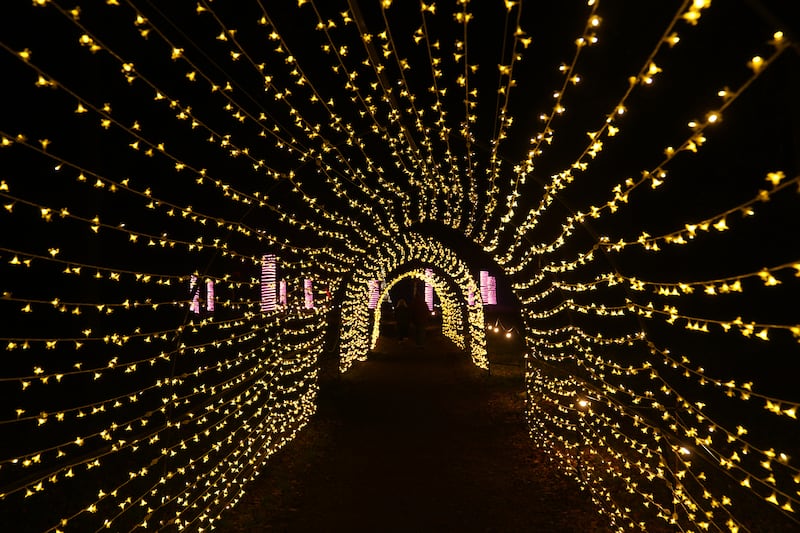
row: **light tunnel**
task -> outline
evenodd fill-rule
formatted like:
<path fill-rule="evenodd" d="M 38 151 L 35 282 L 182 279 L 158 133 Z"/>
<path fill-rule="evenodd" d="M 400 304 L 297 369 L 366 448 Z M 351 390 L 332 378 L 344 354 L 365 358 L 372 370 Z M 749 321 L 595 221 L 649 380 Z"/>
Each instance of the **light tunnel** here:
<path fill-rule="evenodd" d="M 447 247 L 433 239 L 412 233 L 398 237 L 395 241 L 387 242 L 371 252 L 368 261 L 352 274 L 352 279 L 346 286 L 341 310 L 340 351 L 340 369 L 345 372 L 356 360 L 364 360 L 377 339 L 382 302 L 391 286 L 404 277 L 414 276 L 431 282 L 442 301 L 443 323 L 443 332 L 469 353 L 476 365 L 483 368 L 487 366 L 483 311 L 483 305 L 477 283 L 465 262 Z M 369 281 L 382 279 L 393 274 L 380 294 L 380 299 L 374 314 L 369 311 Z M 432 276 L 426 275 L 425 269 L 403 270 L 408 263 L 429 265 Z"/>
<path fill-rule="evenodd" d="M 743 532 L 800 530 L 800 356 L 800 219 L 797 215 L 800 175 L 800 54 L 796 8 L 785 0 L 531 1 L 202 0 L 191 2 L 33 0 L 3 3 L 0 13 L 0 317 L 0 521 L 24 531 L 213 531 L 232 513 L 256 477 L 269 474 L 270 458 L 300 433 L 316 411 L 323 360 L 345 371 L 369 355 L 378 322 L 369 308 L 369 281 L 413 276 L 430 279 L 443 303 L 445 331 L 481 368 L 487 364 L 484 311 L 472 268 L 481 261 L 494 265 L 512 289 L 524 339 L 529 443 L 590 497 L 611 531 Z"/>
<path fill-rule="evenodd" d="M 470 317 L 465 318 L 463 306 L 469 304 L 458 300 L 456 295 L 450 289 L 445 280 L 441 279 L 438 275 L 429 269 L 413 269 L 393 277 L 380 292 L 372 319 L 371 349 L 374 349 L 379 338 L 383 312 L 383 303 L 389 300 L 390 291 L 395 285 L 404 279 L 411 278 L 431 286 L 433 293 L 440 299 L 441 327 L 443 335 L 463 350 L 467 350 L 469 345 L 476 341 L 472 340 L 469 326 L 471 322 Z M 473 313 L 481 315 L 473 319 L 475 323 L 484 324 L 482 313 Z M 481 350 L 479 342 L 477 350 L 485 352 L 485 347 Z M 469 309 L 467 313 L 473 311 Z"/>

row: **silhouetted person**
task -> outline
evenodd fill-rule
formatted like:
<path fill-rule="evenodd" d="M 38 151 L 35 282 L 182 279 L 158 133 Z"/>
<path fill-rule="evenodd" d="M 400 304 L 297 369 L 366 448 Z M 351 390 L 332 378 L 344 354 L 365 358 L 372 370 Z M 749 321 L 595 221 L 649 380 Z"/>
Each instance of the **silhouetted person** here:
<path fill-rule="evenodd" d="M 400 298 L 394 311 L 397 327 L 397 331 L 398 339 L 401 341 L 405 340 L 409 334 L 410 311 L 405 299 Z"/>
<path fill-rule="evenodd" d="M 418 292 L 414 296 L 411 306 L 411 318 L 415 328 L 415 341 L 418 346 L 422 346 L 425 338 L 425 330 L 428 322 L 429 312 L 427 305 Z"/>

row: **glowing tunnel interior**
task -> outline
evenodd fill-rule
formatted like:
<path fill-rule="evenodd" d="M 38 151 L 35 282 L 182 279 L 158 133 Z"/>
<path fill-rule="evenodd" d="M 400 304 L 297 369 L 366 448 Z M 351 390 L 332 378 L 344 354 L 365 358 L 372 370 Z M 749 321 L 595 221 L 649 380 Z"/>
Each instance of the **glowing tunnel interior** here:
<path fill-rule="evenodd" d="M 381 305 L 392 285 L 407 277 L 415 277 L 431 282 L 442 303 L 442 332 L 458 344 L 468 350 L 474 363 L 481 368 L 487 367 L 483 306 L 477 284 L 466 263 L 441 243 L 418 234 L 410 233 L 396 240 L 386 242 L 372 251 L 364 267 L 354 270 L 351 281 L 346 285 L 341 311 L 340 350 L 340 369 L 345 372 L 356 361 L 365 360 L 370 349 L 375 345 L 380 328 Z M 380 294 L 378 304 L 373 314 L 369 308 L 369 284 L 370 280 L 385 279 L 387 275 L 393 275 Z M 425 268 L 412 268 L 404 270 L 409 265 L 427 265 L 428 275 Z"/>
<path fill-rule="evenodd" d="M 0 516 L 31 531 L 211 531 L 235 510 L 254 478 L 270 471 L 269 457 L 293 440 L 315 413 L 324 364 L 345 371 L 371 353 L 382 311 L 370 309 L 370 284 L 412 276 L 430 280 L 442 303 L 443 332 L 466 350 L 479 368 L 487 365 L 485 312 L 473 267 L 488 264 L 513 294 L 525 346 L 525 413 L 532 446 L 592 499 L 609 530 L 738 533 L 800 530 L 800 240 L 800 34 L 795 0 L 559 0 L 553 3 L 530 0 L 195 0 L 19 0 L 0 6 L 0 230 Z"/>
<path fill-rule="evenodd" d="M 400 281 L 407 278 L 413 278 L 421 281 L 430 284 L 440 300 L 442 334 L 463 350 L 469 351 L 472 355 L 474 363 L 482 368 L 486 367 L 485 354 L 486 356 L 485 337 L 483 339 L 483 345 L 477 344 L 481 341 L 472 337 L 473 333 L 470 324 L 484 324 L 483 311 L 480 294 L 475 298 L 475 289 L 467 288 L 467 295 L 473 294 L 473 302 L 470 306 L 469 298 L 465 301 L 462 294 L 457 293 L 452 290 L 446 279 L 441 278 L 437 273 L 428 268 L 407 271 L 393 278 L 381 292 L 374 312 L 371 339 L 371 348 L 375 349 L 380 333 L 381 321 L 383 310 L 383 302 L 386 301 L 392 287 Z"/>

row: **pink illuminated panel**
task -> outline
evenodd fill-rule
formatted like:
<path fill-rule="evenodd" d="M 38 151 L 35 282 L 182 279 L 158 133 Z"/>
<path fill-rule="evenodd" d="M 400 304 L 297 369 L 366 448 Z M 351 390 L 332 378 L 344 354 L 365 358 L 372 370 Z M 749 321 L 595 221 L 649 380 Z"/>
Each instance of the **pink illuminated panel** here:
<path fill-rule="evenodd" d="M 281 280 L 279 286 L 279 305 L 283 306 L 283 307 L 287 306 L 287 284 L 286 280 Z"/>
<path fill-rule="evenodd" d="M 206 310 L 209 312 L 213 312 L 215 309 L 215 301 L 214 280 L 206 280 Z"/>
<path fill-rule="evenodd" d="M 265 254 L 262 256 L 261 269 L 261 300 L 260 304 L 262 313 L 263 312 L 276 310 L 276 274 L 277 262 L 275 254 Z"/>
<path fill-rule="evenodd" d="M 201 313 L 200 312 L 200 290 L 198 284 L 198 279 L 196 275 L 192 274 L 190 277 L 190 282 L 189 286 L 191 299 L 190 304 L 190 312 L 197 314 Z"/>
<path fill-rule="evenodd" d="M 434 291 L 433 286 L 430 282 L 433 276 L 433 271 L 430 269 L 426 269 L 425 274 L 426 278 L 424 290 L 424 297 L 429 311 L 433 311 L 434 297 Z"/>
<path fill-rule="evenodd" d="M 304 279 L 304 304 L 306 309 L 314 309 L 314 304 L 313 285 L 311 279 Z"/>
<path fill-rule="evenodd" d="M 488 271 L 480 270 L 480 292 L 483 305 L 487 305 L 488 301 L 488 280 L 489 276 Z"/>
<path fill-rule="evenodd" d="M 368 309 L 375 309 L 379 298 L 380 290 L 380 281 L 376 279 L 368 281 L 369 292 L 369 296 Z"/>
<path fill-rule="evenodd" d="M 488 276 L 487 283 L 487 299 L 486 303 L 489 305 L 497 305 L 496 282 L 496 278 L 493 276 Z"/>

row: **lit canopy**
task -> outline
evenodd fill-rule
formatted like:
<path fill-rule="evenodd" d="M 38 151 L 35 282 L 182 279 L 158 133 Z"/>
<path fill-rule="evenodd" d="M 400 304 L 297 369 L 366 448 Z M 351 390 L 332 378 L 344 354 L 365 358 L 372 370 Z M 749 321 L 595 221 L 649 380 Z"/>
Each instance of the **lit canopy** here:
<path fill-rule="evenodd" d="M 2 5 L 0 16 L 0 196 L 2 200 L 2 329 L 0 510 L 32 531 L 212 529 L 315 411 L 319 358 L 334 352 L 345 370 L 370 349 L 369 280 L 432 275 L 447 313 L 447 333 L 461 340 L 479 367 L 487 361 L 477 278 L 489 265 L 519 301 L 525 336 L 531 446 L 540 447 L 589 494 L 614 530 L 715 531 L 785 530 L 800 527 L 800 444 L 797 439 L 800 268 L 798 46 L 792 42 L 789 7 L 778 0 L 629 2 L 583 1 L 371 1 L 271 0 L 174 2 L 36 0 Z"/>

